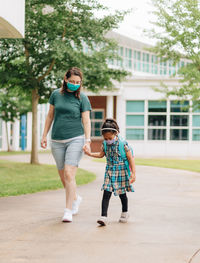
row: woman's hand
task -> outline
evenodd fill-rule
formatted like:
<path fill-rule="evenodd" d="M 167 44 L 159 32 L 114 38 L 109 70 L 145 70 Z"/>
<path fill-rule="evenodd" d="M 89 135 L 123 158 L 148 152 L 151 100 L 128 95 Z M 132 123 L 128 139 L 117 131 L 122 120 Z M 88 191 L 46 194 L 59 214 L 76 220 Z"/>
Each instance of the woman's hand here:
<path fill-rule="evenodd" d="M 41 141 L 41 147 L 45 149 L 47 146 L 47 137 L 43 137 Z"/>
<path fill-rule="evenodd" d="M 83 147 L 83 150 L 85 154 L 90 155 L 91 151 L 90 142 L 86 142 Z"/>

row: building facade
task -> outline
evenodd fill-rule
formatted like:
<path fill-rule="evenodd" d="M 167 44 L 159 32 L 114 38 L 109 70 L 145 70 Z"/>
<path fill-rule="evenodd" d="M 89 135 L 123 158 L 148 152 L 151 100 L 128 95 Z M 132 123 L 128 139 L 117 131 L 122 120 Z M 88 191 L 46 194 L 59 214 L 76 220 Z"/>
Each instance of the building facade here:
<path fill-rule="evenodd" d="M 117 33 L 111 32 L 108 36 L 117 40 L 119 47 L 119 54 L 122 59 L 109 61 L 111 67 L 124 68 L 132 73 L 123 83 L 114 83 L 116 89 L 112 92 L 102 92 L 99 94 L 94 94 L 90 92 L 86 92 L 91 102 L 93 109 L 91 113 L 92 131 L 92 151 L 98 150 L 102 140 L 100 129 L 103 121 L 106 117 L 111 117 L 116 119 L 120 127 L 120 132 L 134 148 L 136 156 L 151 157 L 161 157 L 200 158 L 200 109 L 194 109 L 190 100 L 178 101 L 176 97 L 166 99 L 163 94 L 155 91 L 154 88 L 159 88 L 161 81 L 169 88 L 180 86 L 179 79 L 172 76 L 181 66 L 190 62 L 182 60 L 178 65 L 174 66 L 171 61 L 163 62 L 154 54 L 147 50 L 148 45 L 121 35 Z M 9 134 L 13 149 L 18 150 L 23 147 L 27 150 L 31 150 L 31 112 L 27 116 L 13 124 L 9 124 Z M 38 106 L 38 146 L 41 138 L 45 120 L 49 105 L 47 104 Z M 0 121 L 0 149 L 4 151 L 6 147 L 5 132 L 5 124 Z"/>

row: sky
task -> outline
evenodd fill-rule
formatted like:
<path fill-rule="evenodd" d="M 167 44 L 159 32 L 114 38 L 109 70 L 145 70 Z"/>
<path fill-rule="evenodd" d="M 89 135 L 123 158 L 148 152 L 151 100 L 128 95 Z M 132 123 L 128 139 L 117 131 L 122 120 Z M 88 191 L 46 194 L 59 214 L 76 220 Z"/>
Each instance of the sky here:
<path fill-rule="evenodd" d="M 106 6 L 111 10 L 124 10 L 131 9 L 133 10 L 130 14 L 126 16 L 124 20 L 120 25 L 119 29 L 114 30 L 119 33 L 141 41 L 153 44 L 155 43 L 155 40 L 150 39 L 146 36 L 144 34 L 143 30 L 152 28 L 154 26 L 149 22 L 156 19 L 155 18 L 152 14 L 149 13 L 153 11 L 153 6 L 151 2 L 151 0 L 123 0 L 119 1 L 115 0 L 99 0 L 99 2 Z"/>
<path fill-rule="evenodd" d="M 13 25 L 24 37 L 24 25 L 25 15 L 24 6 L 25 0 L 0 0 L 0 16 L 7 20 L 11 25 Z"/>

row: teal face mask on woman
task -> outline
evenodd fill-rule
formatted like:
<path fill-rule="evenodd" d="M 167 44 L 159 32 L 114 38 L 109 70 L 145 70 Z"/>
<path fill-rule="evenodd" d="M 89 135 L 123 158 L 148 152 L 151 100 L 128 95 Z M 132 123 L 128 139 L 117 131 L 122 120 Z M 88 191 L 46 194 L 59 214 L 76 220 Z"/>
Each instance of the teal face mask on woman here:
<path fill-rule="evenodd" d="M 67 88 L 71 91 L 76 91 L 80 88 L 80 84 L 73 84 L 69 82 L 67 82 Z"/>

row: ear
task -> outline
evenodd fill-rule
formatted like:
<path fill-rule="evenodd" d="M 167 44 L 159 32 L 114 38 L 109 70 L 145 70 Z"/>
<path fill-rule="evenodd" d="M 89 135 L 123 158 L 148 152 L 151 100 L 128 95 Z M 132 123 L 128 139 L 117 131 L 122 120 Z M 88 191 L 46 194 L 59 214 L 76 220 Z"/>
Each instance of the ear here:
<path fill-rule="evenodd" d="M 64 81 L 68 82 L 66 81 L 68 81 L 66 75 L 64 77 Z"/>

